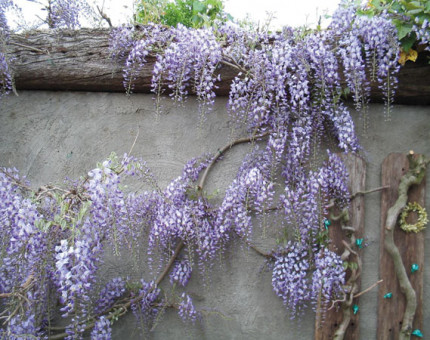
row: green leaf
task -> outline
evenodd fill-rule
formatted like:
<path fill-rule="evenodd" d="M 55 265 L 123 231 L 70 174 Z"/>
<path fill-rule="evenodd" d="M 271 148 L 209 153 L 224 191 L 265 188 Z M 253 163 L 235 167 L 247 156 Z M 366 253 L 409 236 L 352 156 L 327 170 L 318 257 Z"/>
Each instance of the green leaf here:
<path fill-rule="evenodd" d="M 421 9 L 412 9 L 414 10 L 410 10 L 405 13 L 410 16 L 412 15 L 412 16 L 423 12 L 423 10 Z"/>
<path fill-rule="evenodd" d="M 205 13 L 206 12 L 206 8 L 205 4 L 199 1 L 194 1 L 193 4 L 193 12 L 201 13 Z M 193 20 L 194 22 L 194 17 Z"/>
<path fill-rule="evenodd" d="M 415 33 L 414 33 L 409 36 L 404 37 L 404 38 L 400 40 L 402 48 L 407 54 L 412 47 L 416 41 L 416 37 Z"/>
<path fill-rule="evenodd" d="M 62 230 L 65 230 L 67 226 L 67 222 L 64 220 L 62 220 L 60 224 Z"/>
<path fill-rule="evenodd" d="M 409 3 L 417 8 L 421 8 L 422 10 L 424 7 L 422 5 L 420 1 L 411 1 L 413 2 Z"/>
<path fill-rule="evenodd" d="M 398 31 L 398 38 L 401 39 L 407 36 L 412 30 L 412 24 L 406 24 L 403 22 L 399 20 L 393 20 L 393 22 L 395 25 Z"/>
<path fill-rule="evenodd" d="M 412 10 L 421 9 L 422 11 L 423 7 L 421 6 L 420 6 L 419 2 L 415 1 L 410 2 L 406 1 L 402 1 L 402 3 L 406 9 L 406 10 L 410 11 Z"/>

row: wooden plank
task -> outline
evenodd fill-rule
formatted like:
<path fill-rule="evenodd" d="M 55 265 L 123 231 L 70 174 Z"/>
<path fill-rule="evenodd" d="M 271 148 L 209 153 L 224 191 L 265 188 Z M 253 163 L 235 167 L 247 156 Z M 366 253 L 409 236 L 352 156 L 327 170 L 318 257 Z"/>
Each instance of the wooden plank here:
<path fill-rule="evenodd" d="M 382 185 L 390 187 L 382 192 L 381 201 L 381 226 L 380 249 L 380 277 L 384 280 L 379 288 L 378 297 L 378 334 L 377 339 L 386 340 L 394 340 L 398 339 L 402 324 L 403 315 L 405 308 L 405 296 L 401 293 L 399 284 L 394 270 L 394 266 L 391 258 L 386 251 L 384 247 L 385 234 L 384 229 L 388 210 L 398 198 L 398 187 L 401 176 L 405 174 L 409 168 L 409 164 L 406 154 L 394 153 L 388 156 L 384 161 L 382 165 Z M 397 226 L 394 232 L 394 241 L 400 252 L 411 283 L 417 294 L 417 308 L 413 328 L 422 330 L 423 322 L 423 297 L 424 239 L 424 233 L 406 233 Z M 425 190 L 426 184 L 424 179 L 420 185 L 411 187 L 408 196 L 408 202 L 416 202 L 425 207 Z M 411 267 L 413 263 L 418 264 L 420 269 L 416 273 L 411 273 Z M 384 295 L 391 292 L 393 296 L 389 299 L 384 299 Z M 407 221 L 413 224 L 414 221 Z"/>
<path fill-rule="evenodd" d="M 351 154 L 346 155 L 341 155 L 349 174 L 349 181 L 348 185 L 351 193 L 361 192 L 365 190 L 366 166 L 365 161 L 361 158 Z M 341 308 L 328 310 L 321 318 L 321 321 L 316 324 L 314 340 L 325 340 L 332 339 L 335 332 L 338 328 L 343 319 L 343 314 Z M 352 198 L 349 210 L 350 224 L 355 230 L 355 234 L 356 238 L 364 238 L 364 195 L 359 195 Z M 331 246 L 338 254 L 342 254 L 345 248 L 341 241 L 345 240 L 349 244 L 349 239 L 341 228 L 340 223 L 333 221 L 329 229 L 329 234 L 332 241 Z M 359 339 L 359 312 L 356 315 L 352 314 L 344 339 L 355 340 Z M 359 256 L 362 256 L 362 249 L 358 249 Z M 360 287 L 360 279 L 357 280 L 358 290 Z M 358 299 L 354 300 L 353 304 L 358 304 Z"/>

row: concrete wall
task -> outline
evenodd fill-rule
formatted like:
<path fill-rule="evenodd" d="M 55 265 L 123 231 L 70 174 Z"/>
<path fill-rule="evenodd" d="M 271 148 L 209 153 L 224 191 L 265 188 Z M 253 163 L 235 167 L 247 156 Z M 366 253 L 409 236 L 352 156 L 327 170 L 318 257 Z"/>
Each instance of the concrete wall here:
<path fill-rule="evenodd" d="M 9 96 L 0 103 L 0 166 L 15 166 L 28 177 L 34 187 L 48 183 L 61 183 L 65 177 L 76 178 L 95 167 L 96 162 L 103 160 L 113 151 L 120 155 L 129 151 L 138 132 L 133 154 L 146 160 L 157 176 L 162 187 L 179 175 L 186 161 L 205 152 L 215 152 L 231 139 L 225 98 L 218 98 L 214 109 L 200 129 L 196 103 L 192 99 L 183 107 L 175 107 L 166 100 L 166 113 L 158 117 L 154 116 L 151 96 L 98 93 L 21 92 L 19 97 Z M 191 294 L 198 309 L 205 310 L 203 321 L 193 326 L 182 322 L 173 310 L 167 312 L 150 337 L 157 339 L 313 339 L 314 315 L 310 311 L 300 320 L 290 321 L 281 300 L 272 292 L 270 271 L 265 270 L 264 259 L 239 245 L 235 245 L 208 277 L 206 281 L 195 273 L 187 290 Z M 371 123 L 365 137 L 360 133 L 367 165 L 367 188 L 380 187 L 380 169 L 382 161 L 390 152 L 406 152 L 412 149 L 416 152 L 430 155 L 430 107 L 395 106 L 391 122 L 384 122 L 383 105 L 372 105 L 369 112 Z M 378 280 L 380 217 L 380 192 L 366 196 L 366 240 L 369 244 L 364 253 L 364 271 L 362 275 L 362 287 L 368 287 Z M 249 146 L 240 145 L 227 154 L 208 179 L 208 193 L 220 188 L 222 193 L 232 180 Z M 377 288 L 360 298 L 360 339 L 376 339 Z M 140 334 L 135 331 L 134 316 L 130 314 L 114 326 L 114 339 L 140 339 Z M 426 230 L 425 301 L 430 301 L 430 232 Z M 125 272 L 124 259 L 113 259 L 105 264 L 104 273 Z M 424 336 L 430 336 L 430 306 L 424 302 Z M 269 249 L 274 240 L 266 238 L 260 246 Z M 427 189 L 427 211 L 429 207 L 430 189 Z M 357 115 L 356 123 L 360 132 L 360 122 Z"/>

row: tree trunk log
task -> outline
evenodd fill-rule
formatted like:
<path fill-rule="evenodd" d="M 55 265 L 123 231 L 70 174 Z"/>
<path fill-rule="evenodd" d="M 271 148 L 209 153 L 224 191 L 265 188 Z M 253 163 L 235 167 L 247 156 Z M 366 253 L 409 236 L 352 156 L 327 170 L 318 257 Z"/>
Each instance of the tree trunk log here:
<path fill-rule="evenodd" d="M 82 29 L 77 31 L 64 31 L 60 32 L 46 31 L 33 31 L 23 34 L 12 34 L 9 46 L 9 53 L 15 57 L 14 71 L 16 90 L 47 90 L 70 91 L 124 92 L 122 67 L 125 61 L 111 61 L 109 50 L 109 29 Z M 430 66 L 427 62 L 426 55 L 420 52 L 420 57 L 416 63 L 409 62 L 401 70 L 399 76 L 399 86 L 395 98 L 395 103 L 406 104 L 430 104 Z M 151 74 L 155 59 L 149 57 L 147 64 L 143 69 L 135 83 L 134 92 L 150 92 L 151 86 Z M 223 64 L 219 69 L 222 81 L 218 83 L 217 95 L 228 95 L 231 82 L 237 74 L 237 70 Z M 382 102 L 381 92 L 376 84 L 372 84 L 372 102 Z"/>

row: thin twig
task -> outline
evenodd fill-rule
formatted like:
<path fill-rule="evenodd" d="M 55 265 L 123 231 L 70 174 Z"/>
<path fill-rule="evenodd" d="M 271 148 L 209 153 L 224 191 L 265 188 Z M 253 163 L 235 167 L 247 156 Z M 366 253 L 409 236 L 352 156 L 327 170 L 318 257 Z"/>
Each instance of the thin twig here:
<path fill-rule="evenodd" d="M 205 184 L 208 174 L 209 173 L 216 162 L 223 154 L 234 146 L 239 144 L 246 143 L 258 140 L 266 137 L 270 134 L 267 132 L 260 135 L 242 138 L 236 140 L 231 143 L 228 144 L 218 151 L 218 153 L 214 156 L 212 160 L 203 173 L 201 177 L 197 186 L 200 192 L 203 188 Z"/>
<path fill-rule="evenodd" d="M 239 65 L 233 64 L 225 60 L 221 60 L 220 62 L 225 65 L 228 66 L 232 67 L 238 70 L 246 73 L 247 72 L 249 71 L 245 69 Z"/>
<path fill-rule="evenodd" d="M 34 47 L 18 43 L 9 41 L 8 44 L 13 45 L 19 47 L 25 48 L 33 51 L 45 54 L 49 54 L 49 53 L 46 49 L 45 51 Z"/>
<path fill-rule="evenodd" d="M 104 13 L 102 9 L 100 9 L 98 5 L 96 6 L 99 13 L 102 18 L 103 19 L 107 22 L 110 28 L 114 27 L 113 26 L 110 18 Z"/>
<path fill-rule="evenodd" d="M 352 200 L 358 196 L 360 195 L 364 195 L 379 191 L 381 191 L 385 189 L 389 188 L 389 186 L 382 186 L 380 187 L 379 187 L 365 191 L 358 191 L 351 195 L 350 198 Z"/>
<path fill-rule="evenodd" d="M 139 126 L 138 129 L 136 136 L 132 145 L 129 151 L 128 155 L 130 156 L 135 145 L 139 135 L 140 131 Z"/>
<path fill-rule="evenodd" d="M 378 285 L 384 281 L 382 279 L 376 282 L 372 285 L 366 289 L 362 291 L 361 292 L 354 295 L 354 298 L 357 298 L 373 289 L 374 288 Z"/>

